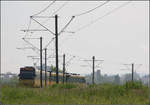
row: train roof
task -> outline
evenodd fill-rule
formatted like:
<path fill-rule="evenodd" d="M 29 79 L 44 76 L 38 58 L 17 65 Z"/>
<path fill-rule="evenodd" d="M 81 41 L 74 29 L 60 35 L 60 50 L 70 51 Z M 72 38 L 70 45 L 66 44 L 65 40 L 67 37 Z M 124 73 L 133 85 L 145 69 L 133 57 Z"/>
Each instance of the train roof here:
<path fill-rule="evenodd" d="M 85 77 L 80 75 L 81 74 L 74 73 L 70 73 L 66 72 L 65 75 L 69 75 L 75 77 Z M 25 66 L 20 68 L 33 68 L 37 71 L 39 72 L 40 70 L 33 66 Z M 63 75 L 63 73 L 59 72 L 59 75 Z M 56 75 L 56 73 L 54 72 L 51 73 L 54 75 Z M 42 70 L 42 72 L 45 72 L 45 70 Z M 46 71 L 49 72 L 50 72 L 50 70 Z"/>

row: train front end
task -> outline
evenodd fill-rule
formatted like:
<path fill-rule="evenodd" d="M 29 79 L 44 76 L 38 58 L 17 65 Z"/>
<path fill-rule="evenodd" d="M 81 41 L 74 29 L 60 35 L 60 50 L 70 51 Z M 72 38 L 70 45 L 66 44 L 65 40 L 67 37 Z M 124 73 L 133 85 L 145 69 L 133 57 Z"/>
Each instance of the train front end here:
<path fill-rule="evenodd" d="M 34 86 L 35 72 L 35 68 L 33 67 L 22 67 L 24 68 L 20 68 L 20 74 L 18 75 L 19 77 L 19 84 L 21 85 L 30 86 Z"/>

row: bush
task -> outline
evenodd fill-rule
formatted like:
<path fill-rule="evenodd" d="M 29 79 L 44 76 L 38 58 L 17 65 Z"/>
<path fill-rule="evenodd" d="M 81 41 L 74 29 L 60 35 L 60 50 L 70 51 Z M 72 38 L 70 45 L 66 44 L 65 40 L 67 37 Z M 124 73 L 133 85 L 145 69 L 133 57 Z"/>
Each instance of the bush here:
<path fill-rule="evenodd" d="M 95 84 L 91 84 L 87 87 L 89 88 L 93 88 L 99 86 Z"/>
<path fill-rule="evenodd" d="M 65 89 L 69 89 L 76 88 L 76 85 L 74 84 L 54 84 L 49 87 L 51 88 L 56 88 Z"/>
<path fill-rule="evenodd" d="M 132 82 L 131 80 L 130 82 L 126 82 L 125 84 L 125 88 L 128 89 L 140 89 L 144 86 L 142 86 L 142 82 L 138 81 Z"/>
<path fill-rule="evenodd" d="M 8 79 L 4 78 L 3 77 L 0 81 L 1 86 L 2 85 L 13 86 L 17 86 L 19 82 L 17 77 L 14 77 L 10 78 L 6 78 Z"/>

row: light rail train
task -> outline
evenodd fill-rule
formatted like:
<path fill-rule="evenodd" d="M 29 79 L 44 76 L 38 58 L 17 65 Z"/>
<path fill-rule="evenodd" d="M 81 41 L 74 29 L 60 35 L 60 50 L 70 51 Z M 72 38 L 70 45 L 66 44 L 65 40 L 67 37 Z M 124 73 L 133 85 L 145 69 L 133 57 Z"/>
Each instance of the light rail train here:
<path fill-rule="evenodd" d="M 20 68 L 20 74 L 18 75 L 19 77 L 19 83 L 22 85 L 37 87 L 40 87 L 40 70 L 39 70 L 34 67 L 30 66 L 28 66 Z M 70 73 L 65 73 L 64 76 L 64 81 L 67 83 L 85 83 L 85 77 L 83 76 L 78 75 L 80 74 Z M 56 73 L 48 71 L 47 74 L 46 78 L 47 82 L 47 85 L 50 85 L 56 83 L 55 80 L 56 82 Z M 44 87 L 45 84 L 45 72 L 43 69 L 42 74 L 42 81 Z M 59 82 L 62 83 L 63 81 L 63 73 L 59 73 Z"/>

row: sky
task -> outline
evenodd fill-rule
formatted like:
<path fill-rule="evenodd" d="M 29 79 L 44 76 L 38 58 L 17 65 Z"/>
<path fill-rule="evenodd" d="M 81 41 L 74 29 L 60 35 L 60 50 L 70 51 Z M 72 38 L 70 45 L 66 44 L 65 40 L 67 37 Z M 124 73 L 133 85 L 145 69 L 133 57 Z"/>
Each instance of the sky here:
<path fill-rule="evenodd" d="M 66 56 L 66 62 L 70 60 L 67 66 L 67 72 L 72 72 L 82 74 L 88 74 L 92 72 L 92 61 L 86 62 L 82 60 L 92 60 L 92 56 L 95 56 L 96 60 L 105 60 L 103 61 L 96 61 L 96 65 L 100 64 L 96 69 L 96 70 L 100 69 L 102 74 L 106 73 L 110 75 L 117 74 L 123 74 L 131 72 L 131 65 L 126 66 L 123 64 L 128 64 L 135 63 L 135 72 L 142 74 L 148 74 L 149 70 L 149 5 L 148 1 L 133 1 L 128 3 L 128 1 L 111 1 L 107 3 L 101 7 L 96 9 L 89 13 L 85 13 L 85 12 L 94 8 L 104 3 L 105 1 L 67 1 L 56 1 L 46 10 L 36 16 L 50 16 L 58 14 L 58 31 L 60 32 L 63 27 L 68 23 L 72 16 L 76 16 L 74 19 L 59 37 L 59 68 L 62 69 L 62 56 L 65 52 Z M 43 47 L 55 36 L 47 31 L 34 32 L 30 33 L 26 33 L 20 30 L 27 29 L 30 20 L 30 16 L 38 13 L 48 6 L 53 1 L 42 1 L 44 2 L 36 1 L 2 1 L 1 4 L 1 72 L 4 73 L 8 72 L 19 73 L 19 68 L 25 66 L 32 66 L 34 62 L 32 58 L 26 56 L 38 56 L 40 55 L 31 49 L 21 50 L 16 49 L 18 48 L 31 47 L 21 39 L 24 37 L 29 38 L 36 38 L 43 37 Z M 48 19 L 46 18 L 34 18 L 55 33 L 55 20 L 53 17 Z M 55 40 L 48 47 L 48 56 L 54 56 L 55 50 Z M 30 29 L 45 29 L 31 19 Z M 39 39 L 26 39 L 31 43 L 39 49 Z M 48 61 L 48 65 L 55 65 L 55 59 L 51 57 Z M 78 30 L 82 27 L 92 22 L 99 17 L 104 17 L 93 23 L 82 29 Z M 118 7 L 126 2 L 128 4 L 114 11 L 113 10 Z M 77 15 L 83 13 L 85 14 L 79 16 Z M 113 11 L 111 14 L 106 14 Z M 74 33 L 68 33 L 70 32 L 76 32 Z M 37 66 L 39 63 L 37 60 Z M 139 64 L 143 64 L 140 67 Z M 87 65 L 84 68 L 83 65 Z M 62 8 L 58 10 L 61 6 Z"/>

